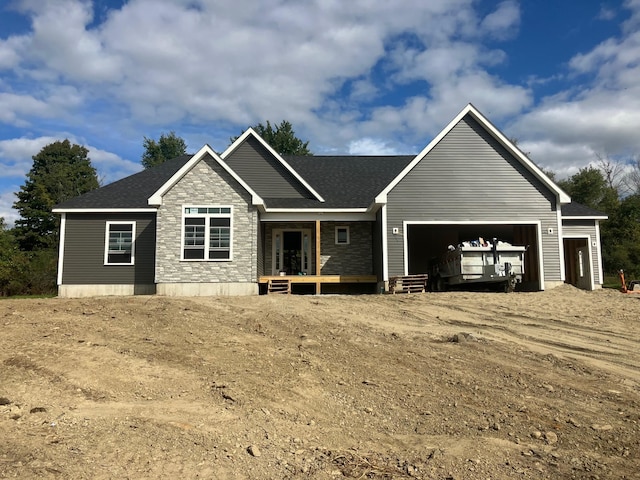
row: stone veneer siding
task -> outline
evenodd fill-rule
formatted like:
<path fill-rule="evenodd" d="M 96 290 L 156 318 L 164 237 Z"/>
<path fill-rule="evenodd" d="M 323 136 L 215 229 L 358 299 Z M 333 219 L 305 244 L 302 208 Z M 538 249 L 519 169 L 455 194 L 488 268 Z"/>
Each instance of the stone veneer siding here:
<path fill-rule="evenodd" d="M 259 221 L 256 207 L 251 206 L 251 195 L 209 156 L 198 163 L 172 188 L 163 196 L 163 205 L 158 209 L 157 222 L 156 283 L 232 283 L 257 282 L 257 248 Z M 190 205 L 213 206 L 233 206 L 232 233 L 232 261 L 181 261 L 183 208 Z"/>
<path fill-rule="evenodd" d="M 321 274 L 326 275 L 373 275 L 373 270 L 372 235 L 374 222 L 321 222 Z M 335 243 L 335 230 L 336 226 L 348 226 L 350 243 L 345 245 L 339 245 Z"/>

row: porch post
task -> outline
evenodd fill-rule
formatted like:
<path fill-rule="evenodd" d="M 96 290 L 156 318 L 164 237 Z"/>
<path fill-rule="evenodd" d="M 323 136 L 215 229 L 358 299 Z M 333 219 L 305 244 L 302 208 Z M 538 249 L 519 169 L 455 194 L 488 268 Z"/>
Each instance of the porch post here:
<path fill-rule="evenodd" d="M 318 219 L 315 226 L 316 232 L 315 238 L 316 250 L 316 256 L 315 260 L 316 266 L 316 274 L 317 278 L 316 283 L 316 294 L 321 294 L 321 283 L 319 279 L 321 274 L 321 245 L 320 224 L 320 220 Z"/>

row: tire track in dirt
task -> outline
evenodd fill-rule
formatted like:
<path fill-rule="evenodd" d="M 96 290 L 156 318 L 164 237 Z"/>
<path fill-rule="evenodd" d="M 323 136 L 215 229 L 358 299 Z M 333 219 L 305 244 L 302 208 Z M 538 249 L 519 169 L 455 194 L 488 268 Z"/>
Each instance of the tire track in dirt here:
<path fill-rule="evenodd" d="M 458 326 L 477 329 L 483 334 L 498 340 L 525 345 L 530 349 L 535 345 L 541 353 L 551 353 L 580 360 L 613 373 L 620 374 L 633 381 L 636 386 L 640 384 L 640 363 L 634 359 L 639 339 L 633 328 L 621 331 L 604 322 L 600 326 L 579 324 L 553 316 L 559 314 L 543 310 L 538 317 L 507 312 L 500 308 L 485 310 L 437 301 L 433 302 L 441 309 L 463 315 L 464 319 L 442 319 L 446 323 Z"/>

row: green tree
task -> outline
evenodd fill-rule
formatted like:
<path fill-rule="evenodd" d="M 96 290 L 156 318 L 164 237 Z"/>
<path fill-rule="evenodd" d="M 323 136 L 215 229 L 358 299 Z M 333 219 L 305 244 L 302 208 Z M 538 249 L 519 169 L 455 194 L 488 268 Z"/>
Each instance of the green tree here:
<path fill-rule="evenodd" d="M 589 166 L 581 169 L 575 174 L 568 179 L 556 182 L 575 201 L 589 207 L 609 213 L 615 209 L 619 203 L 617 190 L 609 183 L 600 169 Z"/>
<path fill-rule="evenodd" d="M 43 147 L 39 153 L 33 157 L 33 165 L 17 195 L 18 199 L 14 204 L 20 215 L 14 227 L 15 236 L 21 249 L 27 251 L 50 249 L 57 245 L 59 226 L 59 216 L 51 212 L 52 208 L 59 203 L 97 188 L 99 185 L 95 170 L 88 156 L 88 151 L 85 147 L 70 143 L 68 140 L 54 142 Z"/>
<path fill-rule="evenodd" d="M 175 158 L 186 153 L 186 144 L 184 140 L 176 135 L 173 130 L 168 134 L 162 133 L 158 141 L 145 137 L 143 144 L 145 150 L 142 156 L 141 162 L 145 169 L 150 168 L 163 163 L 168 160 Z"/>
<path fill-rule="evenodd" d="M 14 258 L 18 252 L 18 245 L 11 231 L 9 230 L 3 217 L 0 217 L 0 296 L 10 295 L 9 287 L 14 277 L 15 277 Z"/>
<path fill-rule="evenodd" d="M 258 135 L 259 135 L 277 152 L 281 155 L 295 155 L 308 156 L 313 154 L 308 148 L 309 141 L 303 141 L 296 136 L 292 124 L 284 119 L 280 124 L 273 127 L 269 121 L 266 122 L 266 126 L 260 123 L 252 127 Z M 234 141 L 239 137 L 232 137 L 230 141 Z"/>
<path fill-rule="evenodd" d="M 619 207 L 609 213 L 609 219 L 602 225 L 601 236 L 603 248 L 603 260 L 604 268 L 607 273 L 614 273 L 621 269 L 625 269 L 627 280 L 640 278 L 640 194 L 635 194 L 626 197 L 620 201 Z"/>

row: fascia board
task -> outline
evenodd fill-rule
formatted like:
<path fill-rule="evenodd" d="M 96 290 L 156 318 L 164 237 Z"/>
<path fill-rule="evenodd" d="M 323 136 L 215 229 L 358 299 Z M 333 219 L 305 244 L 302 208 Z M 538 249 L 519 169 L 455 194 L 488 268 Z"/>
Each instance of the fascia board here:
<path fill-rule="evenodd" d="M 610 217 L 606 216 L 561 216 L 562 220 L 606 220 Z"/>
<path fill-rule="evenodd" d="M 69 213 L 153 213 L 157 212 L 157 208 L 63 208 L 61 209 L 53 209 L 51 213 L 62 213 L 60 214 Z"/>
<path fill-rule="evenodd" d="M 268 207 L 264 210 L 268 213 L 334 213 L 367 213 L 369 209 L 365 208 L 352 208 L 324 209 L 308 208 L 304 209 L 288 208 L 268 208 Z"/>
<path fill-rule="evenodd" d="M 252 136 L 264 146 L 282 165 L 288 171 L 320 202 L 324 202 L 325 201 L 321 195 L 312 188 L 310 184 L 304 180 L 302 176 L 282 158 L 280 154 L 273 149 L 267 142 L 250 127 L 223 152 L 220 156 L 224 161 L 232 152 L 250 136 Z"/>
<path fill-rule="evenodd" d="M 351 212 L 328 210 L 324 210 L 319 212 L 299 211 L 275 212 L 272 211 L 261 214 L 261 222 L 301 222 L 318 220 L 323 221 L 375 221 L 375 214 L 368 212 Z"/>
<path fill-rule="evenodd" d="M 252 205 L 262 205 L 265 203 L 256 192 L 222 160 L 219 155 L 212 150 L 210 146 L 205 144 L 193 157 L 152 195 L 148 201 L 149 205 L 160 206 L 162 203 L 162 197 L 200 161 L 208 154 L 248 192 L 252 197 Z"/>
<path fill-rule="evenodd" d="M 487 119 L 470 103 L 469 103 L 408 165 L 399 175 L 395 177 L 392 181 L 375 199 L 375 203 L 384 204 L 387 200 L 387 194 L 446 136 L 467 114 L 471 114 L 476 121 L 477 121 L 530 171 L 537 177 L 557 196 L 559 203 L 563 204 L 571 201 L 570 197 L 554 183 L 529 159 Z"/>

